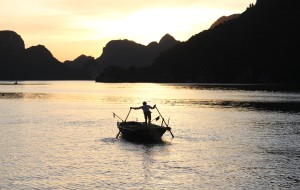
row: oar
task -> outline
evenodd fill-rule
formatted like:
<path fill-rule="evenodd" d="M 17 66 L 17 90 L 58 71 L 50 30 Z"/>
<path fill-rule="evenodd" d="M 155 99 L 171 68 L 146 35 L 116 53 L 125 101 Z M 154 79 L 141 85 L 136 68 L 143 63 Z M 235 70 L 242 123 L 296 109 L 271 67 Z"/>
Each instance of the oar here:
<path fill-rule="evenodd" d="M 156 105 L 156 108 L 158 112 L 162 118 L 162 122 L 166 123 L 165 124 L 169 129 L 170 135 L 171 133 L 172 138 L 174 138 L 174 136 L 171 131 L 171 129 L 165 121 L 165 120 L 158 109 Z"/>
<path fill-rule="evenodd" d="M 118 116 L 118 115 L 113 112 L 113 117 L 115 118 L 116 117 L 120 119 L 121 121 L 125 121 L 123 119 Z"/>
<path fill-rule="evenodd" d="M 131 107 L 130 110 L 125 120 L 126 121 L 124 121 L 115 114 L 113 115 L 115 115 L 124 122 L 126 122 L 127 119 L 131 111 Z M 116 137 L 117 139 L 120 134 L 120 129 Z"/>
<path fill-rule="evenodd" d="M 119 118 L 123 123 L 125 121 L 122 119 L 117 115 L 113 112 L 113 116 L 115 119 L 115 116 Z M 116 137 L 117 139 L 120 134 L 120 129 Z M 127 117 L 128 117 L 128 116 L 127 115 Z M 126 117 L 126 119 L 127 119 L 127 118 Z"/>
<path fill-rule="evenodd" d="M 129 112 L 125 120 L 125 123 L 131 111 L 131 107 L 129 111 Z"/>
<path fill-rule="evenodd" d="M 120 133 L 120 129 L 116 137 L 117 139 Z"/>

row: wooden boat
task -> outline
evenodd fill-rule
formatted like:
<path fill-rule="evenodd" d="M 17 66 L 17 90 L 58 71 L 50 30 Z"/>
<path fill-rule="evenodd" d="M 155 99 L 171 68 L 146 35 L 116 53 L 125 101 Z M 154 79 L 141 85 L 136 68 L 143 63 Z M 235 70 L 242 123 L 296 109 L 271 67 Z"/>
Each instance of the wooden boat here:
<path fill-rule="evenodd" d="M 166 127 L 153 124 L 146 124 L 143 122 L 138 122 L 132 121 L 124 122 L 126 121 L 122 122 L 118 122 L 117 125 L 118 128 L 121 133 L 121 137 L 127 140 L 133 141 L 144 142 L 158 142 L 162 141 L 161 137 L 162 137 L 164 133 L 168 130 L 170 131 L 171 129 L 170 127 Z"/>
<path fill-rule="evenodd" d="M 125 139 L 130 141 L 143 142 L 160 142 L 162 141 L 161 137 L 163 136 L 166 131 L 169 131 L 173 139 L 175 137 L 174 136 L 171 131 L 171 129 L 165 121 L 165 120 L 162 116 L 157 107 L 156 108 L 156 109 L 160 115 L 155 119 L 156 121 L 160 119 L 161 116 L 162 120 L 161 126 L 152 123 L 148 124 L 143 122 L 130 121 L 126 121 L 130 113 L 131 109 L 130 110 L 125 120 L 123 120 L 118 116 L 114 113 L 113 112 L 113 116 L 118 118 L 123 122 L 117 122 L 117 126 L 119 130 L 119 132 L 116 137 L 117 139 L 121 133 L 121 137 Z"/>

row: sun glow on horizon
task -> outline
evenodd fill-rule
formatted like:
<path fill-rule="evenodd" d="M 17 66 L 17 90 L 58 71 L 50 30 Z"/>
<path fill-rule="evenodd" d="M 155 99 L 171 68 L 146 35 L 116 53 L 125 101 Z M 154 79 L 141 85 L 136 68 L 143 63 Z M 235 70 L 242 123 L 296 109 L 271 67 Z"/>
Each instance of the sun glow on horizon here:
<path fill-rule="evenodd" d="M 108 20 L 84 20 L 79 25 L 90 30 L 90 31 L 95 34 L 90 36 L 91 40 L 103 38 L 111 38 L 118 36 L 121 38 L 132 39 L 138 43 L 146 45 L 151 42 L 159 40 L 165 34 L 169 33 L 179 40 L 184 41 L 186 40 L 194 34 L 201 32 L 201 28 L 208 29 L 211 24 L 211 20 L 217 19 L 216 18 L 217 13 L 223 13 L 227 10 L 200 10 L 196 8 L 192 9 L 166 8 L 161 8 L 159 9 L 146 9 L 140 10 L 122 18 Z M 192 34 L 187 32 L 188 31 L 196 31 Z M 196 19 L 188 19 L 190 18 L 198 18 Z M 146 39 L 145 36 L 149 36 Z"/>
<path fill-rule="evenodd" d="M 67 0 L 63 1 L 55 0 L 25 0 L 23 1 L 13 0 L 3 2 L 0 11 L 3 16 L 0 17 L 0 24 L 1 30 L 12 30 L 18 33 L 23 38 L 26 48 L 40 44 L 44 45 L 51 51 L 54 56 L 61 61 L 68 60 L 72 60 L 82 54 L 90 56 L 98 57 L 102 54 L 102 49 L 110 40 L 127 39 L 146 45 L 154 41 L 158 41 L 167 33 L 171 35 L 176 39 L 180 41 L 186 41 L 192 36 L 200 32 L 209 28 L 212 23 L 222 16 L 243 12 L 250 3 L 254 3 L 256 0 L 230 0 L 226 2 L 215 0 L 209 2 L 205 1 L 193 0 L 187 2 L 182 0 L 168 0 L 164 1 L 154 0 L 150 2 L 143 2 L 132 0 L 121 1 L 117 3 L 104 0 L 88 0 L 83 2 L 78 0 Z"/>

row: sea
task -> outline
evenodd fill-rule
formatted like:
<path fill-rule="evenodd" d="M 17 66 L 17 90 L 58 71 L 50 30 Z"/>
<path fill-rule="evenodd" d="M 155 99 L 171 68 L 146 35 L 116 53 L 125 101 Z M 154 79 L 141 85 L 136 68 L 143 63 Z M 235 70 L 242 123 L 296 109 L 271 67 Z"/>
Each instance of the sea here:
<path fill-rule="evenodd" d="M 17 81 L 0 81 L 0 189 L 29 190 L 36 189 L 47 190 L 58 189 L 83 190 L 106 189 L 160 189 L 296 189 L 300 188 L 300 90 L 292 85 L 288 86 L 272 84 L 244 84 L 146 83 L 99 83 L 92 81 Z M 139 143 L 127 141 L 117 136 L 118 132 L 117 123 L 128 116 L 127 121 L 144 121 L 142 110 L 133 110 L 129 113 L 131 107 L 141 106 L 144 100 L 151 106 L 155 105 L 172 130 L 174 139 L 168 131 L 162 136 L 162 143 Z M 158 110 L 152 109 L 152 118 L 159 116 Z M 161 119 L 152 123 L 161 124 Z"/>

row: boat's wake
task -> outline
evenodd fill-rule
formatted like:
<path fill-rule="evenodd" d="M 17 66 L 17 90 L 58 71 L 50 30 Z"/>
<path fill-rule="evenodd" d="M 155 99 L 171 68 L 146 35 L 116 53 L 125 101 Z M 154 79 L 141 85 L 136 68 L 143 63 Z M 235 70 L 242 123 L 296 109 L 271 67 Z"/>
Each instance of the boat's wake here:
<path fill-rule="evenodd" d="M 103 142 L 107 144 L 114 143 L 119 141 L 119 139 L 115 138 L 111 137 L 113 138 L 107 138 L 97 139 L 96 142 Z"/>

